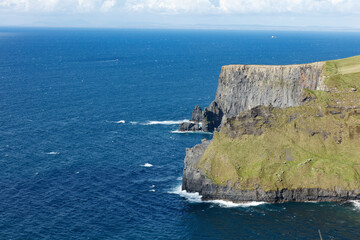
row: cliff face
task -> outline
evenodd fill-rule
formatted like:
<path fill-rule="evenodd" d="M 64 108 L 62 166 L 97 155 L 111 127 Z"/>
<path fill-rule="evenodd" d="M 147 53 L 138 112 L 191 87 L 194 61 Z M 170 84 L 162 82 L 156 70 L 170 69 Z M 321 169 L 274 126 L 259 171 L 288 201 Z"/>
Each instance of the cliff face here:
<path fill-rule="evenodd" d="M 203 127 L 205 131 L 211 131 L 218 127 L 221 123 L 223 116 L 227 118 L 235 116 L 244 111 L 260 105 L 267 106 L 282 107 L 299 106 L 305 99 L 302 89 L 306 88 L 312 90 L 325 90 L 324 79 L 321 75 L 324 62 L 318 62 L 316 63 L 296 65 L 276 66 L 252 65 L 231 65 L 222 67 L 216 97 L 209 107 L 205 109 L 204 114 Z"/>
<path fill-rule="evenodd" d="M 359 174 L 360 136 L 360 107 L 344 108 L 331 108 L 321 110 L 316 106 L 305 106 L 300 109 L 292 108 L 284 110 L 271 107 L 256 107 L 224 121 L 220 132 L 215 133 L 213 140 L 204 142 L 186 151 L 185 166 L 183 173 L 183 190 L 200 193 L 203 200 L 223 199 L 235 202 L 258 201 L 274 202 L 297 201 L 329 201 L 360 200 L 360 178 Z"/>
<path fill-rule="evenodd" d="M 183 175 L 183 189 L 192 192 L 199 192 L 203 200 L 222 199 L 238 202 L 251 201 L 281 202 L 288 201 L 337 201 L 354 199 L 360 200 L 360 57 L 312 64 L 283 66 L 257 66 L 235 65 L 223 67 L 215 100 L 203 113 L 203 130 L 210 131 L 221 124 L 221 128 L 214 133 L 214 138 L 187 150 Z"/>
<path fill-rule="evenodd" d="M 211 184 L 211 180 L 207 178 L 203 169 L 199 168 L 200 160 L 211 141 L 205 141 L 197 145 L 192 148 L 186 148 L 185 166 L 183 173 L 183 177 L 182 188 L 183 190 L 187 190 L 191 192 L 201 192 L 203 188 L 204 184 Z"/>
<path fill-rule="evenodd" d="M 191 192 L 197 192 L 202 196 L 202 200 L 215 200 L 222 199 L 237 202 L 262 201 L 279 203 L 277 202 L 300 201 L 335 201 L 360 200 L 360 190 L 348 190 L 340 188 L 330 189 L 314 188 L 303 188 L 291 189 L 283 188 L 272 190 L 265 190 L 259 186 L 254 189 L 243 189 L 233 186 L 232 180 L 228 180 L 227 184 L 221 185 L 215 184 L 206 174 L 204 168 L 199 167 L 202 156 L 211 142 L 207 141 L 194 147 L 186 150 L 187 154 L 185 160 L 185 167 L 183 173 L 183 178 L 182 189 Z"/>

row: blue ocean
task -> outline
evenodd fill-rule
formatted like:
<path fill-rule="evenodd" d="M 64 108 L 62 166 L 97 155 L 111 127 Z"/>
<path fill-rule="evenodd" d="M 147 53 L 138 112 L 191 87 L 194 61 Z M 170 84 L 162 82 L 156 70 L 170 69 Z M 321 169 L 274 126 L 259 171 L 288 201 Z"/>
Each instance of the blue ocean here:
<path fill-rule="evenodd" d="M 360 204 L 355 202 L 334 203 L 234 204 L 220 201 L 201 202 L 199 196 L 180 191 L 182 173 L 186 148 L 192 147 L 204 138 L 211 139 L 211 134 L 177 133 L 178 123 L 191 118 L 191 113 L 195 105 L 208 106 L 215 96 L 221 66 L 231 64 L 298 64 L 360 55 L 360 33 L 241 31 L 180 30 L 51 29 L 0 28 L 0 239 L 244 239 L 319 239 L 319 229 L 324 239 L 360 239 Z"/>

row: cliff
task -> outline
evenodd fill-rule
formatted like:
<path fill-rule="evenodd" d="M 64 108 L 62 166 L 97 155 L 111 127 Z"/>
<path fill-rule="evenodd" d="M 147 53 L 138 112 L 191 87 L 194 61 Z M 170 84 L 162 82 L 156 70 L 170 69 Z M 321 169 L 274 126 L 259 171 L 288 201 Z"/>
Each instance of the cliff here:
<path fill-rule="evenodd" d="M 215 133 L 212 141 L 206 141 L 187 151 L 183 176 L 183 189 L 192 192 L 199 192 L 204 200 L 213 199 L 223 199 L 237 202 L 246 201 L 265 201 L 272 202 L 295 201 L 334 201 L 354 199 L 360 199 L 360 92 L 360 56 L 347 59 L 300 65 L 278 66 L 257 66 L 235 65 L 223 67 L 220 75 L 218 88 L 215 100 L 203 111 L 203 127 L 209 131 L 221 125 L 220 130 Z"/>
<path fill-rule="evenodd" d="M 303 89 L 318 90 L 325 90 L 324 77 L 321 75 L 324 62 L 318 62 L 316 63 L 295 65 L 277 66 L 255 65 L 231 65 L 222 67 L 219 79 L 218 87 L 215 99 L 204 112 L 204 120 L 203 127 L 205 131 L 212 131 L 220 125 L 223 115 L 227 118 L 235 116 L 244 111 L 260 105 L 267 106 L 283 107 L 298 106 L 304 101 L 304 96 Z"/>

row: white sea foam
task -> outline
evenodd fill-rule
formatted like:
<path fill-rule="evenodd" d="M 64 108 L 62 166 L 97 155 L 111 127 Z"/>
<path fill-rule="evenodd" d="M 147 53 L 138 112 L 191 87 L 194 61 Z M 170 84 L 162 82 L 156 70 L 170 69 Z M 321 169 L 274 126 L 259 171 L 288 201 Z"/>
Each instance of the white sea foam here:
<path fill-rule="evenodd" d="M 145 123 L 142 124 L 145 125 L 174 125 L 186 122 L 192 122 L 189 120 L 183 119 L 185 120 L 179 120 L 175 121 L 171 120 L 165 121 L 148 121 Z"/>
<path fill-rule="evenodd" d="M 359 201 L 354 200 L 350 201 L 355 207 L 356 209 L 360 210 L 360 201 Z"/>
<path fill-rule="evenodd" d="M 212 132 L 196 131 L 184 131 L 174 130 L 176 131 L 171 131 L 171 133 L 184 134 L 188 133 L 193 134 L 208 134 L 212 135 L 213 134 Z"/>
<path fill-rule="evenodd" d="M 262 205 L 267 203 L 265 202 L 258 202 L 252 201 L 254 202 L 235 203 L 230 201 L 218 200 L 211 200 L 213 201 L 209 201 L 209 202 L 217 204 L 222 207 L 226 208 L 243 207 L 249 207 Z"/>
<path fill-rule="evenodd" d="M 151 192 L 155 192 L 155 189 L 150 189 L 152 190 L 148 190 Z"/>
<path fill-rule="evenodd" d="M 201 196 L 199 193 L 189 193 L 181 188 L 181 184 L 180 186 L 176 187 L 172 190 L 167 193 L 173 194 L 177 194 L 185 198 L 190 202 L 201 203 L 201 202 L 206 203 L 211 203 L 219 205 L 221 207 L 227 208 L 242 207 L 249 207 L 262 205 L 267 203 L 265 202 L 253 202 L 235 203 L 230 201 L 220 200 L 202 201 Z"/>
<path fill-rule="evenodd" d="M 132 121 L 130 123 L 131 125 L 135 125 L 139 123 L 138 122 Z"/>
<path fill-rule="evenodd" d="M 125 124 L 125 120 L 119 120 L 121 121 L 117 121 L 114 123 L 121 124 Z"/>
<path fill-rule="evenodd" d="M 61 153 L 59 152 L 51 151 L 53 152 L 49 152 L 46 154 L 51 155 L 57 155 Z"/>
<path fill-rule="evenodd" d="M 182 191 L 181 185 L 177 187 L 176 187 L 167 193 L 174 194 L 176 194 L 181 196 L 182 197 L 186 198 L 189 202 L 201 203 L 202 202 L 201 197 L 199 194 L 200 193 L 188 193 L 187 191 L 183 190 Z"/>
<path fill-rule="evenodd" d="M 144 167 L 152 167 L 153 165 L 149 163 L 144 163 L 146 164 L 140 166 Z"/>

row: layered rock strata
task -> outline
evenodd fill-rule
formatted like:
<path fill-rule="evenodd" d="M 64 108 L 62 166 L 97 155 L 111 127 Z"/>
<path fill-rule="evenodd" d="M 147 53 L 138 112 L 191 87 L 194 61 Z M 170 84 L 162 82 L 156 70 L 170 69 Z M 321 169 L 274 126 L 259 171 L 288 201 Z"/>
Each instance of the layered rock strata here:
<path fill-rule="evenodd" d="M 321 75 L 324 62 L 316 62 L 316 63 L 296 65 L 275 66 L 257 65 L 233 65 L 223 66 L 221 71 L 215 100 L 208 107 L 204 109 L 203 118 L 203 127 L 204 131 L 211 131 L 220 126 L 223 116 L 227 118 L 235 116 L 244 111 L 260 105 L 265 106 L 284 107 L 299 106 L 305 99 L 302 89 L 306 88 L 312 90 L 325 90 L 324 79 Z"/>

